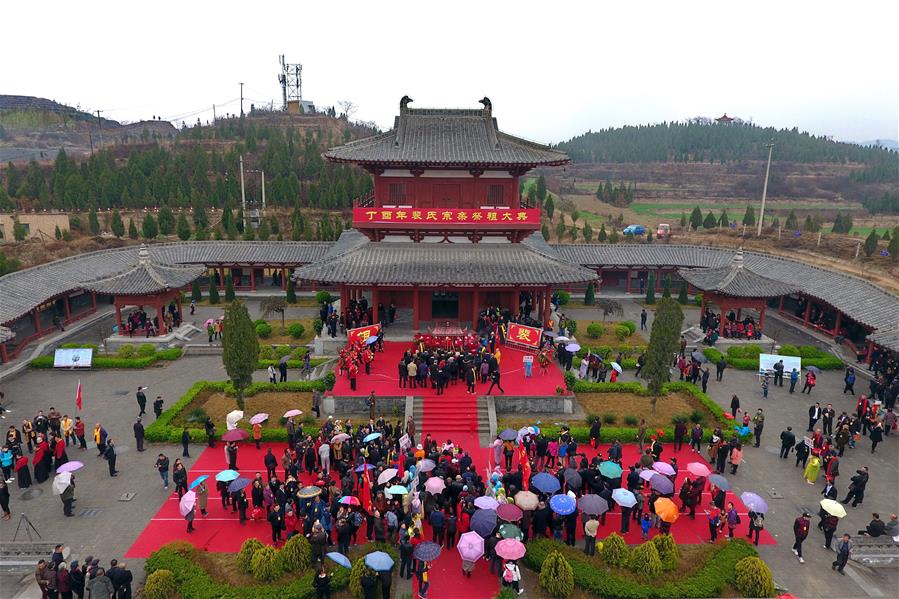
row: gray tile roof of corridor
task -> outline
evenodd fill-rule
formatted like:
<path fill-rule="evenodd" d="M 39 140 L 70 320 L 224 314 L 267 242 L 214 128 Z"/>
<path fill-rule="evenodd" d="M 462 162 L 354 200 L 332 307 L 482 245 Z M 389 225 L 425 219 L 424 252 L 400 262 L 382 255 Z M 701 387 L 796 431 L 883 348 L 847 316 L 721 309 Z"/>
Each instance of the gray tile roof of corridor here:
<path fill-rule="evenodd" d="M 704 291 L 711 291 L 734 297 L 751 298 L 765 298 L 778 297 L 798 292 L 802 289 L 794 283 L 783 282 L 769 278 L 753 270 L 745 265 L 745 255 L 741 247 L 736 253 L 728 265 L 717 268 L 692 268 L 678 269 L 678 274 L 694 287 Z"/>

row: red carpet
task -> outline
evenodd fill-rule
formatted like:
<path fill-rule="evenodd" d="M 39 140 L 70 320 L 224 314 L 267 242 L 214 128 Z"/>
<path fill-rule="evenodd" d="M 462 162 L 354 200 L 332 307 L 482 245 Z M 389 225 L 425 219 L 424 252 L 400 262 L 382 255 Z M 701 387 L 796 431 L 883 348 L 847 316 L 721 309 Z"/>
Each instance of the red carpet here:
<path fill-rule="evenodd" d="M 404 352 L 412 347 L 412 342 L 384 342 L 384 352 L 376 352 L 370 374 L 361 371 L 357 377 L 357 390 L 351 390 L 348 376 L 336 374 L 337 378 L 332 394 L 336 396 L 366 396 L 373 390 L 377 395 L 384 396 L 413 395 L 420 397 L 437 397 L 437 392 L 429 386 L 412 389 L 399 387 L 398 363 Z M 505 395 L 518 396 L 555 395 L 556 387 L 565 385 L 560 369 L 553 367 L 547 368 L 547 374 L 540 374 L 540 368 L 535 364 L 532 378 L 524 377 L 523 356 L 533 354 L 505 346 L 500 348 L 501 353 L 500 360 L 501 384 Z M 466 396 L 466 388 L 463 381 L 459 381 L 454 385 L 450 383 L 445 390 L 444 397 L 453 397 Z M 489 381 L 484 384 L 477 382 L 476 389 L 478 394 L 485 395 L 490 386 Z M 495 388 L 492 394 L 499 395 L 499 391 Z"/>
<path fill-rule="evenodd" d="M 449 396 L 427 397 L 423 398 L 423 406 L 422 427 L 425 433 L 431 432 L 433 438 L 441 445 L 450 437 L 456 443 L 454 436 L 463 433 L 477 432 L 477 396 L 463 395 L 450 398 Z M 469 448 L 474 449 L 474 445 L 469 444 Z M 478 438 L 475 436 L 475 444 Z"/>

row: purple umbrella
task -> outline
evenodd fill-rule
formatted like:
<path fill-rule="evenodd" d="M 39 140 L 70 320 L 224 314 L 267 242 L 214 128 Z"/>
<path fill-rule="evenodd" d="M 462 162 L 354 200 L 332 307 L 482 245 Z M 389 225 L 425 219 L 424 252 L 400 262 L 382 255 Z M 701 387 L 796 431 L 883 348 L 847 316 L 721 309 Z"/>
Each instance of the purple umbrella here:
<path fill-rule="evenodd" d="M 746 505 L 749 510 L 763 514 L 768 512 L 768 506 L 764 499 L 755 493 L 746 491 L 742 493 L 740 496 L 741 501 Z"/>
<path fill-rule="evenodd" d="M 436 468 L 436 464 L 433 460 L 427 459 L 423 459 L 417 466 L 419 472 L 430 472 Z"/>
<path fill-rule="evenodd" d="M 581 348 L 580 344 L 575 343 L 571 343 L 567 345 L 566 344 L 565 349 L 566 351 L 574 353 L 579 351 Z"/>
<path fill-rule="evenodd" d="M 482 537 L 485 538 L 492 534 L 496 526 L 497 517 L 495 510 L 488 510 L 480 509 L 475 512 L 470 521 L 470 528 Z"/>
<path fill-rule="evenodd" d="M 601 515 L 609 510 L 609 506 L 607 501 L 598 495 L 592 494 L 587 494 L 578 499 L 578 505 L 583 512 L 587 514 Z"/>
<path fill-rule="evenodd" d="M 457 543 L 457 549 L 463 561 L 468 561 L 473 562 L 484 556 L 484 539 L 474 531 L 469 531 L 460 536 Z"/>
<path fill-rule="evenodd" d="M 85 465 L 79 461 L 70 461 L 63 464 L 56 469 L 56 473 L 70 472 L 74 472 L 82 468 Z"/>
<path fill-rule="evenodd" d="M 674 475 L 675 471 L 673 467 L 669 464 L 664 462 L 655 462 L 652 467 L 652 469 L 664 475 L 669 476 Z"/>
<path fill-rule="evenodd" d="M 239 491 L 244 488 L 250 485 L 252 481 L 248 478 L 243 477 L 234 480 L 229 484 L 228 488 L 228 492 L 233 493 Z"/>
<path fill-rule="evenodd" d="M 428 562 L 437 559 L 441 552 L 441 545 L 434 542 L 425 541 L 416 547 L 413 553 L 414 557 L 419 560 Z"/>
<path fill-rule="evenodd" d="M 655 490 L 662 495 L 666 495 L 673 492 L 674 488 L 674 484 L 671 480 L 664 476 L 655 476 L 651 479 L 650 484 L 651 488 Z"/>
<path fill-rule="evenodd" d="M 269 418 L 269 414 L 265 413 L 258 413 L 251 417 L 249 422 L 254 425 L 256 424 L 260 424 Z"/>
<path fill-rule="evenodd" d="M 639 474 L 639 478 L 647 482 L 651 480 L 655 477 L 658 472 L 651 470 L 642 470 Z"/>
<path fill-rule="evenodd" d="M 495 510 L 500 505 L 494 498 L 487 496 L 482 496 L 475 499 L 474 504 L 477 508 L 489 510 Z"/>

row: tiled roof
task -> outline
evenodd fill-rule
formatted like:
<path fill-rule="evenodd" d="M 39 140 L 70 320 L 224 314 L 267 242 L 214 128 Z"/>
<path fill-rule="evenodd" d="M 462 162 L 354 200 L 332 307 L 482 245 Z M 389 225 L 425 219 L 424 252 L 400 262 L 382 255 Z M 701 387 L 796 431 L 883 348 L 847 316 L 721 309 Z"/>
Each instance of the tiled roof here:
<path fill-rule="evenodd" d="M 439 243 L 387 242 L 372 243 L 354 230 L 344 232 L 342 242 L 346 249 L 318 262 L 295 269 L 294 278 L 336 283 L 412 285 L 550 285 L 583 282 L 595 279 L 596 273 L 563 260 L 544 243 L 541 251 L 539 243 L 534 238 L 520 244 L 504 243 L 455 244 Z"/>
<path fill-rule="evenodd" d="M 800 287 L 796 284 L 783 282 L 766 277 L 745 266 L 743 249 L 739 248 L 729 265 L 718 268 L 679 269 L 678 274 L 693 286 L 705 291 L 713 291 L 718 293 L 735 297 L 756 298 L 778 297 L 800 291 Z"/>
<path fill-rule="evenodd" d="M 899 321 L 892 329 L 885 329 L 881 331 L 877 331 L 867 336 L 867 340 L 872 341 L 881 346 L 893 351 L 899 352 Z"/>
<path fill-rule="evenodd" d="M 206 265 L 178 265 L 162 264 L 151 259 L 147 247 L 142 244 L 137 255 L 137 261 L 126 269 L 111 276 L 83 283 L 81 287 L 86 290 L 109 295 L 147 295 L 184 287 L 203 275 L 206 270 Z"/>
<path fill-rule="evenodd" d="M 442 109 L 420 109 L 402 108 L 393 129 L 387 132 L 330 149 L 324 155 L 331 161 L 383 165 L 431 165 L 457 166 L 472 165 L 505 167 L 518 166 L 559 165 L 569 163 L 568 155 L 544 146 L 499 131 L 496 120 L 490 110 Z"/>
<path fill-rule="evenodd" d="M 138 246 L 103 250 L 77 255 L 8 274 L 0 278 L 0 323 L 10 322 L 51 298 L 64 293 L 80 290 L 85 282 L 116 275 L 133 266 L 137 259 Z M 293 266 L 312 262 L 322 257 L 333 243 L 327 242 L 294 242 L 194 241 L 150 245 L 147 250 L 154 261 L 166 264 L 236 264 L 240 265 L 267 264 Z"/>

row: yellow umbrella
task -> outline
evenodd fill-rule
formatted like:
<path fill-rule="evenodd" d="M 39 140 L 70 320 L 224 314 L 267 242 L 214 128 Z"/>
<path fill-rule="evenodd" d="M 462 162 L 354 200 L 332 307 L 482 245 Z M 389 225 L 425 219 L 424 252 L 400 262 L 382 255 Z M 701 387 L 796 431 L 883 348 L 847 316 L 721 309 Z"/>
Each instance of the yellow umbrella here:
<path fill-rule="evenodd" d="M 820 504 L 821 508 L 826 512 L 831 515 L 841 518 L 845 517 L 847 513 L 843 505 L 837 501 L 830 499 L 821 499 Z"/>
<path fill-rule="evenodd" d="M 679 515 L 677 506 L 674 502 L 667 498 L 662 497 L 657 499 L 654 504 L 656 513 L 661 520 L 668 523 L 672 523 L 675 522 Z"/>

